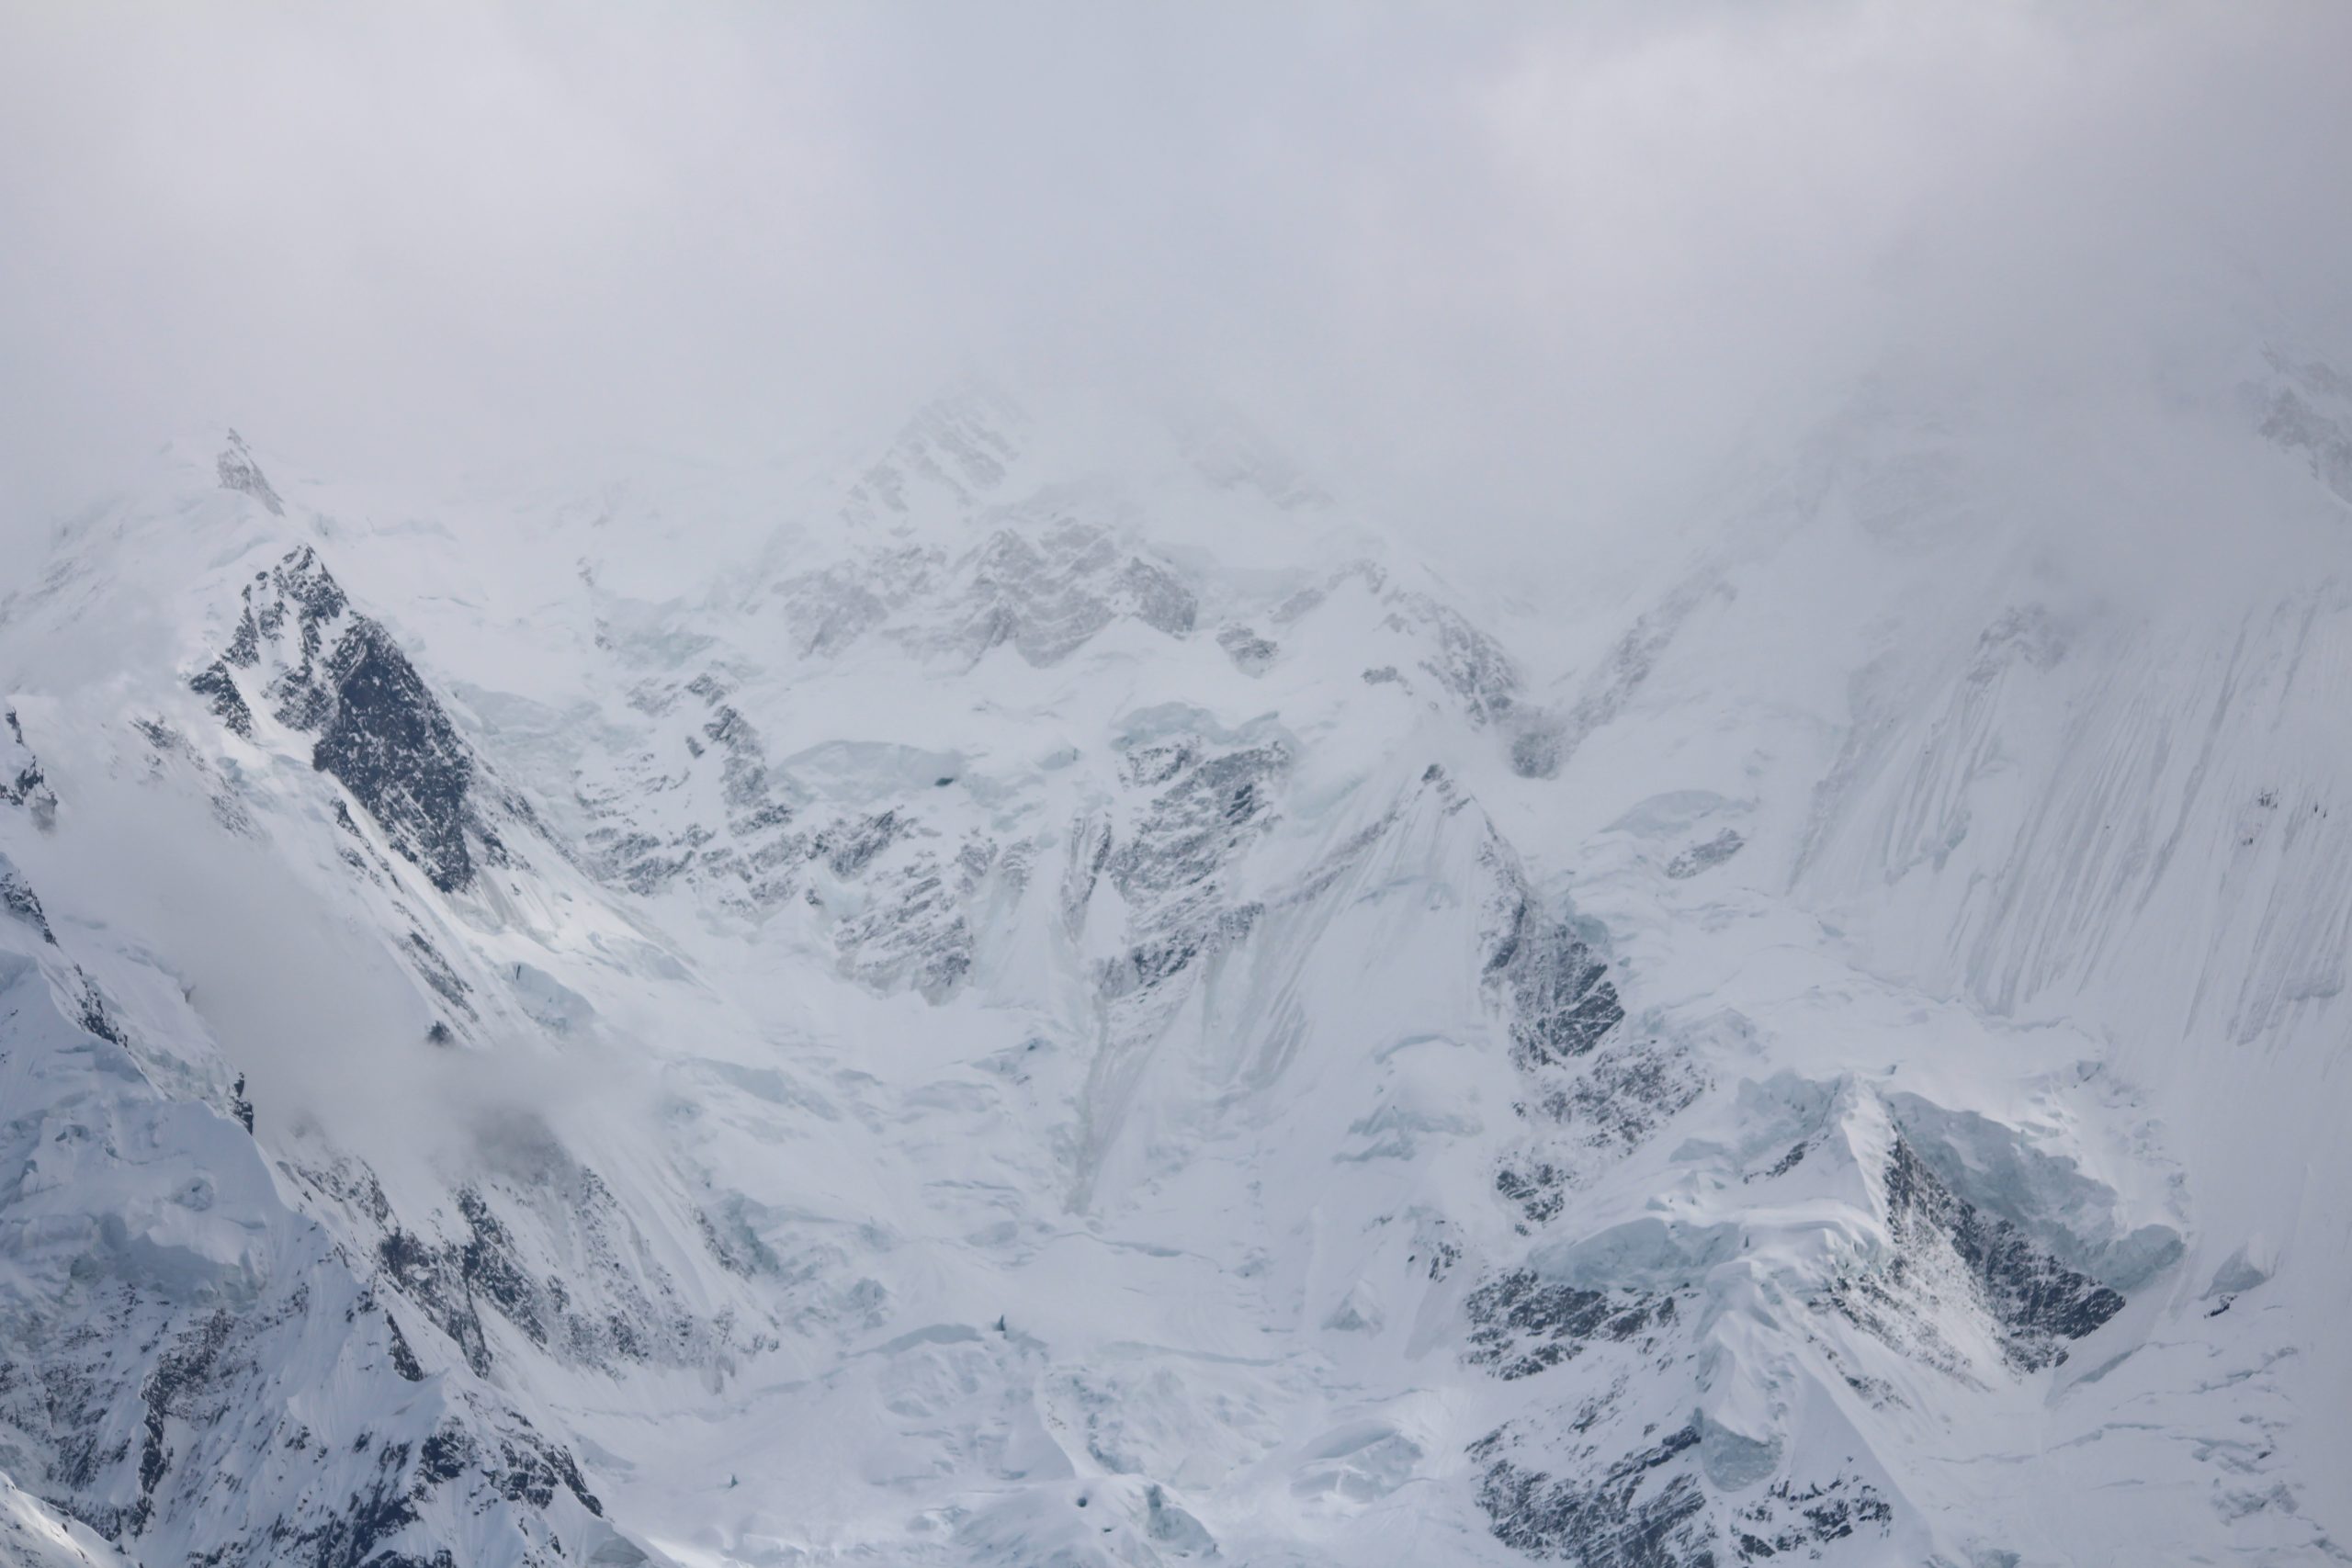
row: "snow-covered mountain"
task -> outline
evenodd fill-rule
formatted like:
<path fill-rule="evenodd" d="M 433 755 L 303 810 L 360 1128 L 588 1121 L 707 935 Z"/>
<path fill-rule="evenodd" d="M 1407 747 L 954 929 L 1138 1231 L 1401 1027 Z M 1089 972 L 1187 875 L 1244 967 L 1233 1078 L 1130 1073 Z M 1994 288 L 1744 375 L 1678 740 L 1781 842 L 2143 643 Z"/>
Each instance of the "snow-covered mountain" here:
<path fill-rule="evenodd" d="M 2352 1516 L 2344 976 L 2352 931 L 2351 722 L 2351 381 L 2276 352 L 2157 392 L 2128 421 L 1871 389 L 1612 566 L 1498 593 L 1447 581 L 1231 412 L 1171 406 L 1107 416 L 963 384 L 839 475 L 667 468 L 590 492 L 481 490 L 436 502 L 311 478 L 231 433 L 174 446 L 5 584 L 0 647 L 0 1558 L 32 1562 L 428 1568 L 547 1564 L 1696 1564 L 2337 1561 Z"/>

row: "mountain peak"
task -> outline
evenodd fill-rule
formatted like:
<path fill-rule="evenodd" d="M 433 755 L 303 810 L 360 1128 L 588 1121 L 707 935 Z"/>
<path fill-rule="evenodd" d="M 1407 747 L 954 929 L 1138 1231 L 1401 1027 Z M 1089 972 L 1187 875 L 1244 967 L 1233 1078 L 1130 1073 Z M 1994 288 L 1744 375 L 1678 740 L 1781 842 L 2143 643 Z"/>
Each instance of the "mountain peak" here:
<path fill-rule="evenodd" d="M 216 466 L 220 488 L 251 495 L 276 515 L 284 515 L 284 503 L 269 483 L 242 435 L 232 428 L 227 432 L 226 444 L 218 456 Z"/>

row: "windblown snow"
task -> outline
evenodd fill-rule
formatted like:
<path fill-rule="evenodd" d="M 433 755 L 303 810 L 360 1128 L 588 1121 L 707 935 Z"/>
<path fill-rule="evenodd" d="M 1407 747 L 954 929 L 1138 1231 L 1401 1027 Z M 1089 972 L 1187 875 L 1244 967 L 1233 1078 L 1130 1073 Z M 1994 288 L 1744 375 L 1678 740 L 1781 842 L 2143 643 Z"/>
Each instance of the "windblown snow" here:
<path fill-rule="evenodd" d="M 10 576 L 0 625 L 0 1550 L 7 1563 L 406 1568 L 1572 1563 L 1598 1568 L 2337 1562 L 2352 1518 L 2345 972 L 2352 934 L 2352 380 L 2275 352 L 2170 397 L 2164 463 L 2063 421 L 1873 388 L 1791 453 L 1736 468 L 1648 552 L 1504 597 L 1447 581 L 1231 413 L 1079 417 L 979 383 L 953 388 L 841 476 L 779 481 L 679 465 L 598 490 L 418 498 L 322 479 L 232 432 L 176 445 Z M 2143 578 L 2132 520 L 2165 506 L 2260 542 Z"/>

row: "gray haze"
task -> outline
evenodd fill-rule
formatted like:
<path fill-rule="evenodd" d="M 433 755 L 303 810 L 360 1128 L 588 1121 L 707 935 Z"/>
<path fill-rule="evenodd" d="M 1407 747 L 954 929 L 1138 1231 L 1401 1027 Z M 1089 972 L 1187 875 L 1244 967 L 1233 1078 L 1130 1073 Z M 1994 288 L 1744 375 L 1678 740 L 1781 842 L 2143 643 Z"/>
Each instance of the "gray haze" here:
<path fill-rule="evenodd" d="M 1866 373 L 1912 369 L 2017 387 L 2086 382 L 2268 336 L 2341 356 L 2352 316 L 2341 268 L 2352 239 L 2352 7 L 2332 5 L 1715 4 L 1565 6 L 91 6 L 7 0 L 0 24 L 0 541 L 101 490 L 130 454 L 232 422 L 320 473 L 457 472 L 478 462 L 638 447 L 752 455 L 885 416 L 957 367 L 1013 358 L 1083 385 L 1170 380 L 1224 390 L 1348 491 L 1500 548 L 1560 541 L 1641 509 L 1736 439 L 1801 419 Z"/>

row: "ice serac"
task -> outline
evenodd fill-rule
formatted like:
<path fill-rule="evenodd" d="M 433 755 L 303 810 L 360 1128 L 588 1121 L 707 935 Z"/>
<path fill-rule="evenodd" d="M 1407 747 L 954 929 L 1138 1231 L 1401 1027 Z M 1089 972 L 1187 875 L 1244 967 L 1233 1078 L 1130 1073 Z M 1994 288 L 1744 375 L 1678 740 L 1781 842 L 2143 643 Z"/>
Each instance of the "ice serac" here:
<path fill-rule="evenodd" d="M 2196 442 L 2103 440 L 2119 507 L 2154 516 L 2165 454 L 2203 453 L 2277 533 L 2182 602 L 2097 591 L 2033 529 L 2064 423 L 1869 389 L 1797 448 L 1736 470 L 1716 525 L 1523 615 L 1445 583 L 1240 420 L 1158 408 L 1121 417 L 968 383 L 915 413 L 837 480 L 675 472 L 557 504 L 531 488 L 432 501 L 265 478 L 243 442 L 176 446 L 125 501 L 78 522 L 0 628 L 0 1553 L 70 1564 L 511 1565 L 1599 1563 L 1628 1568 L 2335 1559 L 2352 1421 L 2309 1391 L 2342 1383 L 2338 1046 L 2352 854 L 2332 791 L 2352 762 L 2335 697 L 2352 678 L 2352 601 L 2322 572 L 2268 573 L 2340 549 L 2339 385 L 2306 355 L 2254 355 L 2165 406 L 2202 421 Z"/>

